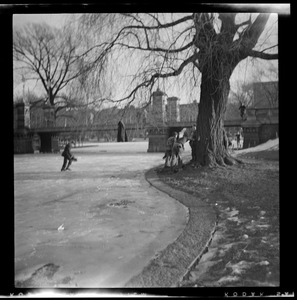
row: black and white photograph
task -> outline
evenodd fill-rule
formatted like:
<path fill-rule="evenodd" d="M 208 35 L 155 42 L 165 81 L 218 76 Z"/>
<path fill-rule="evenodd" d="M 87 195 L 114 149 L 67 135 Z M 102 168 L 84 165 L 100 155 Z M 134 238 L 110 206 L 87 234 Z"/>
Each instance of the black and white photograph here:
<path fill-rule="evenodd" d="M 187 290 L 192 295 L 207 295 L 208 288 L 221 297 L 295 295 L 292 289 L 281 289 L 280 256 L 279 117 L 279 101 L 282 95 L 279 52 L 282 20 L 290 17 L 290 4 L 192 4 L 188 8 L 159 10 L 154 6 L 123 5 L 116 9 L 102 5 L 78 5 L 76 11 L 64 6 L 22 5 L 12 8 L 12 71 L 13 147 L 13 216 L 14 264 L 13 268 L 14 290 L 33 295 L 60 296 L 72 292 L 87 297 L 93 292 L 118 294 L 136 291 L 145 295 L 182 295 Z"/>

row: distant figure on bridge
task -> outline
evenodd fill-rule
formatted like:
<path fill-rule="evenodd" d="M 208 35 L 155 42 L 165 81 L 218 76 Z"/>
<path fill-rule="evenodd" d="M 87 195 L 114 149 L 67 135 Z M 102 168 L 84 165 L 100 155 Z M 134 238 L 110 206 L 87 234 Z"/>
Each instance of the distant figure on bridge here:
<path fill-rule="evenodd" d="M 120 122 L 119 120 L 118 125 L 117 142 L 127 142 L 128 140 L 126 131 L 124 123 L 121 120 Z"/>
<path fill-rule="evenodd" d="M 165 163 L 164 167 L 169 167 L 171 164 L 172 154 L 172 150 L 173 146 L 177 139 L 178 135 L 178 133 L 177 132 L 173 132 L 172 136 L 169 137 L 167 141 L 166 146 L 165 154 L 163 158 L 164 160 L 165 158 Z"/>
<path fill-rule="evenodd" d="M 192 129 L 190 136 L 190 142 L 189 142 L 191 149 L 192 160 L 191 160 L 192 162 L 196 161 L 197 157 L 196 153 L 197 143 L 197 135 L 196 124 L 193 124 Z"/>
<path fill-rule="evenodd" d="M 69 142 L 71 143 L 67 143 L 61 155 L 62 156 L 64 157 L 63 165 L 62 166 L 61 171 L 70 170 L 68 171 L 72 170 L 69 168 L 72 162 L 73 161 L 77 161 L 77 160 L 74 156 L 71 151 L 72 145 L 73 142 Z M 67 163 L 68 161 L 68 165 Z M 67 164 L 67 168 L 66 166 Z"/>
<path fill-rule="evenodd" d="M 246 110 L 246 106 L 245 105 L 241 103 L 240 108 L 239 106 L 240 113 L 240 117 L 241 115 L 242 121 L 244 119 Z"/>

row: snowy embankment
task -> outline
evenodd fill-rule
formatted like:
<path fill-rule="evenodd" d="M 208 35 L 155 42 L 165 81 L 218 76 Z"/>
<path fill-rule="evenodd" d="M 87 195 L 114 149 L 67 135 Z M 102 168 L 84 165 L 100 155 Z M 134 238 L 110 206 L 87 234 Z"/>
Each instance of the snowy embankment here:
<path fill-rule="evenodd" d="M 275 138 L 277 139 L 270 140 L 266 142 L 255 147 L 248 148 L 237 151 L 232 155 L 238 156 L 242 156 L 243 155 L 256 158 L 272 159 L 274 160 L 278 159 L 279 149 L 279 138 Z"/>

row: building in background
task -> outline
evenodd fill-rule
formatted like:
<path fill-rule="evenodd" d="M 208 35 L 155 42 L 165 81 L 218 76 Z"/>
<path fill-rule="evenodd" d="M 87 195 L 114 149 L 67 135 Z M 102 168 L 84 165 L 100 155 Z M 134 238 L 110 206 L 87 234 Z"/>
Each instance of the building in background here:
<path fill-rule="evenodd" d="M 258 108 L 276 108 L 278 107 L 279 97 L 279 85 L 278 81 L 270 81 L 268 82 L 255 82 L 252 84 L 253 96 L 253 102 L 251 103 L 251 107 Z"/>

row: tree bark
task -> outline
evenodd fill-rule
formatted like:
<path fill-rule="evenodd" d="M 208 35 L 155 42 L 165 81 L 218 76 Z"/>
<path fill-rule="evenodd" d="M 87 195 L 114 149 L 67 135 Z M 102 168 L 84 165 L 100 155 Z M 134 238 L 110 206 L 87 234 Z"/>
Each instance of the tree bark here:
<path fill-rule="evenodd" d="M 225 136 L 223 122 L 230 86 L 229 79 L 232 73 L 230 66 L 226 67 L 214 68 L 212 69 L 208 68 L 202 72 L 201 90 L 201 94 L 199 106 L 199 112 L 197 120 L 197 131 L 198 135 L 197 152 L 197 161 L 200 165 L 205 166 L 230 165 L 234 163 L 234 162 L 229 154 L 224 142 Z"/>

